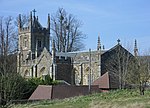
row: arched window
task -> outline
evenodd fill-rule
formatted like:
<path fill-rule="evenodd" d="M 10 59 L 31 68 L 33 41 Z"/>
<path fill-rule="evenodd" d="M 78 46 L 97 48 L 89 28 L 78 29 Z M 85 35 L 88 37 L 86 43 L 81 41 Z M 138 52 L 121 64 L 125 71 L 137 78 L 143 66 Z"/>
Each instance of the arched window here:
<path fill-rule="evenodd" d="M 24 76 L 26 78 L 30 77 L 30 72 L 27 70 L 26 69 Z"/>
<path fill-rule="evenodd" d="M 85 70 L 87 73 L 90 69 L 90 67 L 86 67 Z"/>
<path fill-rule="evenodd" d="M 45 67 L 42 67 L 39 74 L 40 78 L 44 73 L 45 71 Z"/>
<path fill-rule="evenodd" d="M 80 84 L 80 80 L 81 80 L 79 72 L 75 67 L 73 70 L 75 74 L 75 84 L 78 85 Z"/>

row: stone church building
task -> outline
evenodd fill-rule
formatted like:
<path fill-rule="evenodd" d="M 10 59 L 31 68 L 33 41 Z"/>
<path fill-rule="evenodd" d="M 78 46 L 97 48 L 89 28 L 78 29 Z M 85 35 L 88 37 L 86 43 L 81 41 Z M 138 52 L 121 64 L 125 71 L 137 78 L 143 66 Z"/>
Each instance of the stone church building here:
<path fill-rule="evenodd" d="M 38 18 L 34 16 L 32 16 L 32 11 L 30 14 L 30 18 L 27 27 L 22 26 L 21 15 L 19 15 L 19 19 L 18 21 L 19 27 L 18 25 L 19 36 L 18 49 L 19 49 L 17 57 L 17 72 L 21 74 L 22 76 L 26 78 L 39 77 L 43 77 L 46 75 L 50 75 L 53 80 L 63 80 L 70 84 L 74 84 L 74 76 L 72 72 L 72 67 L 71 58 L 69 57 L 64 57 L 59 54 L 57 54 L 61 56 L 57 56 L 56 53 L 55 48 L 55 44 L 53 40 L 51 52 L 50 49 L 50 17 L 48 14 L 47 27 L 42 27 L 42 26 L 38 20 Z"/>
<path fill-rule="evenodd" d="M 102 55 L 106 55 L 104 54 L 117 47 L 114 47 L 109 50 L 102 49 L 101 46 L 100 41 L 100 37 L 98 37 L 98 39 L 97 50 L 93 51 L 81 52 L 65 52 L 67 53 L 60 52 L 56 52 L 55 47 L 55 42 L 51 40 L 52 42 L 52 47 L 50 50 L 50 16 L 48 15 L 47 23 L 47 27 L 43 27 L 38 20 L 38 17 L 35 17 L 35 13 L 32 17 L 32 13 L 31 11 L 28 26 L 25 26 L 27 27 L 22 26 L 21 15 L 19 15 L 19 17 L 18 24 L 19 22 L 18 30 L 19 34 L 17 35 L 19 36 L 18 49 L 19 49 L 17 57 L 17 72 L 21 74 L 22 76 L 26 78 L 39 77 L 43 77 L 46 75 L 50 75 L 50 77 L 54 80 L 62 80 L 69 84 L 84 85 L 88 85 L 89 83 L 89 78 L 91 81 L 91 83 L 100 77 L 102 72 L 101 62 Z"/>

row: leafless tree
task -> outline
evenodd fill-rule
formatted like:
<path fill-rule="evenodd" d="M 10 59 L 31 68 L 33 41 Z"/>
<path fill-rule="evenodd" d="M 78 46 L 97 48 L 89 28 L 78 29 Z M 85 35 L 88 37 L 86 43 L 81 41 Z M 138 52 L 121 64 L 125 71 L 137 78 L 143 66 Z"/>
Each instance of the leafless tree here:
<path fill-rule="evenodd" d="M 76 51 L 80 50 L 84 48 L 83 39 L 87 38 L 86 37 L 80 30 L 80 28 L 82 24 L 80 21 L 75 18 L 72 14 L 68 14 L 63 8 L 59 8 L 56 14 L 52 16 L 51 20 L 52 22 L 51 21 L 52 27 L 51 25 L 52 34 L 54 38 L 56 43 L 57 51 L 62 52 L 67 52 Z"/>
<path fill-rule="evenodd" d="M 0 17 L 0 102 L 2 105 L 6 105 L 9 101 L 13 99 L 17 99 L 20 93 L 23 93 L 20 91 L 22 87 L 21 84 L 24 81 L 19 76 L 16 72 L 16 55 L 14 51 L 16 51 L 16 45 L 15 47 L 16 41 L 14 38 L 16 35 L 15 27 L 13 21 L 14 21 L 12 17 L 11 16 L 4 18 L 5 17 Z M 22 81 L 20 84 L 21 79 Z"/>
<path fill-rule="evenodd" d="M 1 17 L 0 18 L 0 55 L 6 55 L 11 53 L 14 52 L 17 46 L 15 40 L 16 42 L 15 38 L 17 37 L 16 32 L 14 28 L 13 18 L 10 16 L 5 18 Z"/>
<path fill-rule="evenodd" d="M 148 82 L 150 79 L 150 55 L 143 55 L 145 56 L 140 56 L 137 58 L 138 64 L 138 71 L 137 69 L 138 73 L 139 74 L 137 74 L 139 78 L 138 82 L 139 80 L 139 87 L 141 96 L 142 95 L 144 95 L 145 87 L 146 87 Z"/>

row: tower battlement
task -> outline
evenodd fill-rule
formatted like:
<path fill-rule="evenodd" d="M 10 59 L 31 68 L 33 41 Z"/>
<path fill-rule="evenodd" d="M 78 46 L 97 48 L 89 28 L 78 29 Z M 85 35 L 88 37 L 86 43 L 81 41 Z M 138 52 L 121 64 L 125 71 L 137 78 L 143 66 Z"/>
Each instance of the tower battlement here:
<path fill-rule="evenodd" d="M 20 32 L 30 32 L 30 28 L 28 27 L 22 27 L 21 29 L 20 27 Z"/>

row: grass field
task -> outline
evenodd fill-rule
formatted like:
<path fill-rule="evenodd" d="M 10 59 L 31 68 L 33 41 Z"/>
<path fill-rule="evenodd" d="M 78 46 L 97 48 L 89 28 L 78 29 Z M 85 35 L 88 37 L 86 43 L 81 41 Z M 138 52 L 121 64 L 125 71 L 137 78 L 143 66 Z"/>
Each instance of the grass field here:
<path fill-rule="evenodd" d="M 61 100 L 57 100 L 49 101 L 51 100 L 43 101 L 39 101 L 39 102 L 23 104 L 13 105 L 10 107 L 17 108 L 150 108 L 150 91 L 146 91 L 144 96 L 139 95 L 139 92 L 134 90 L 115 90 L 117 91 L 112 91 L 108 93 L 103 93 L 93 94 L 86 96 L 82 96 L 71 98 Z"/>

